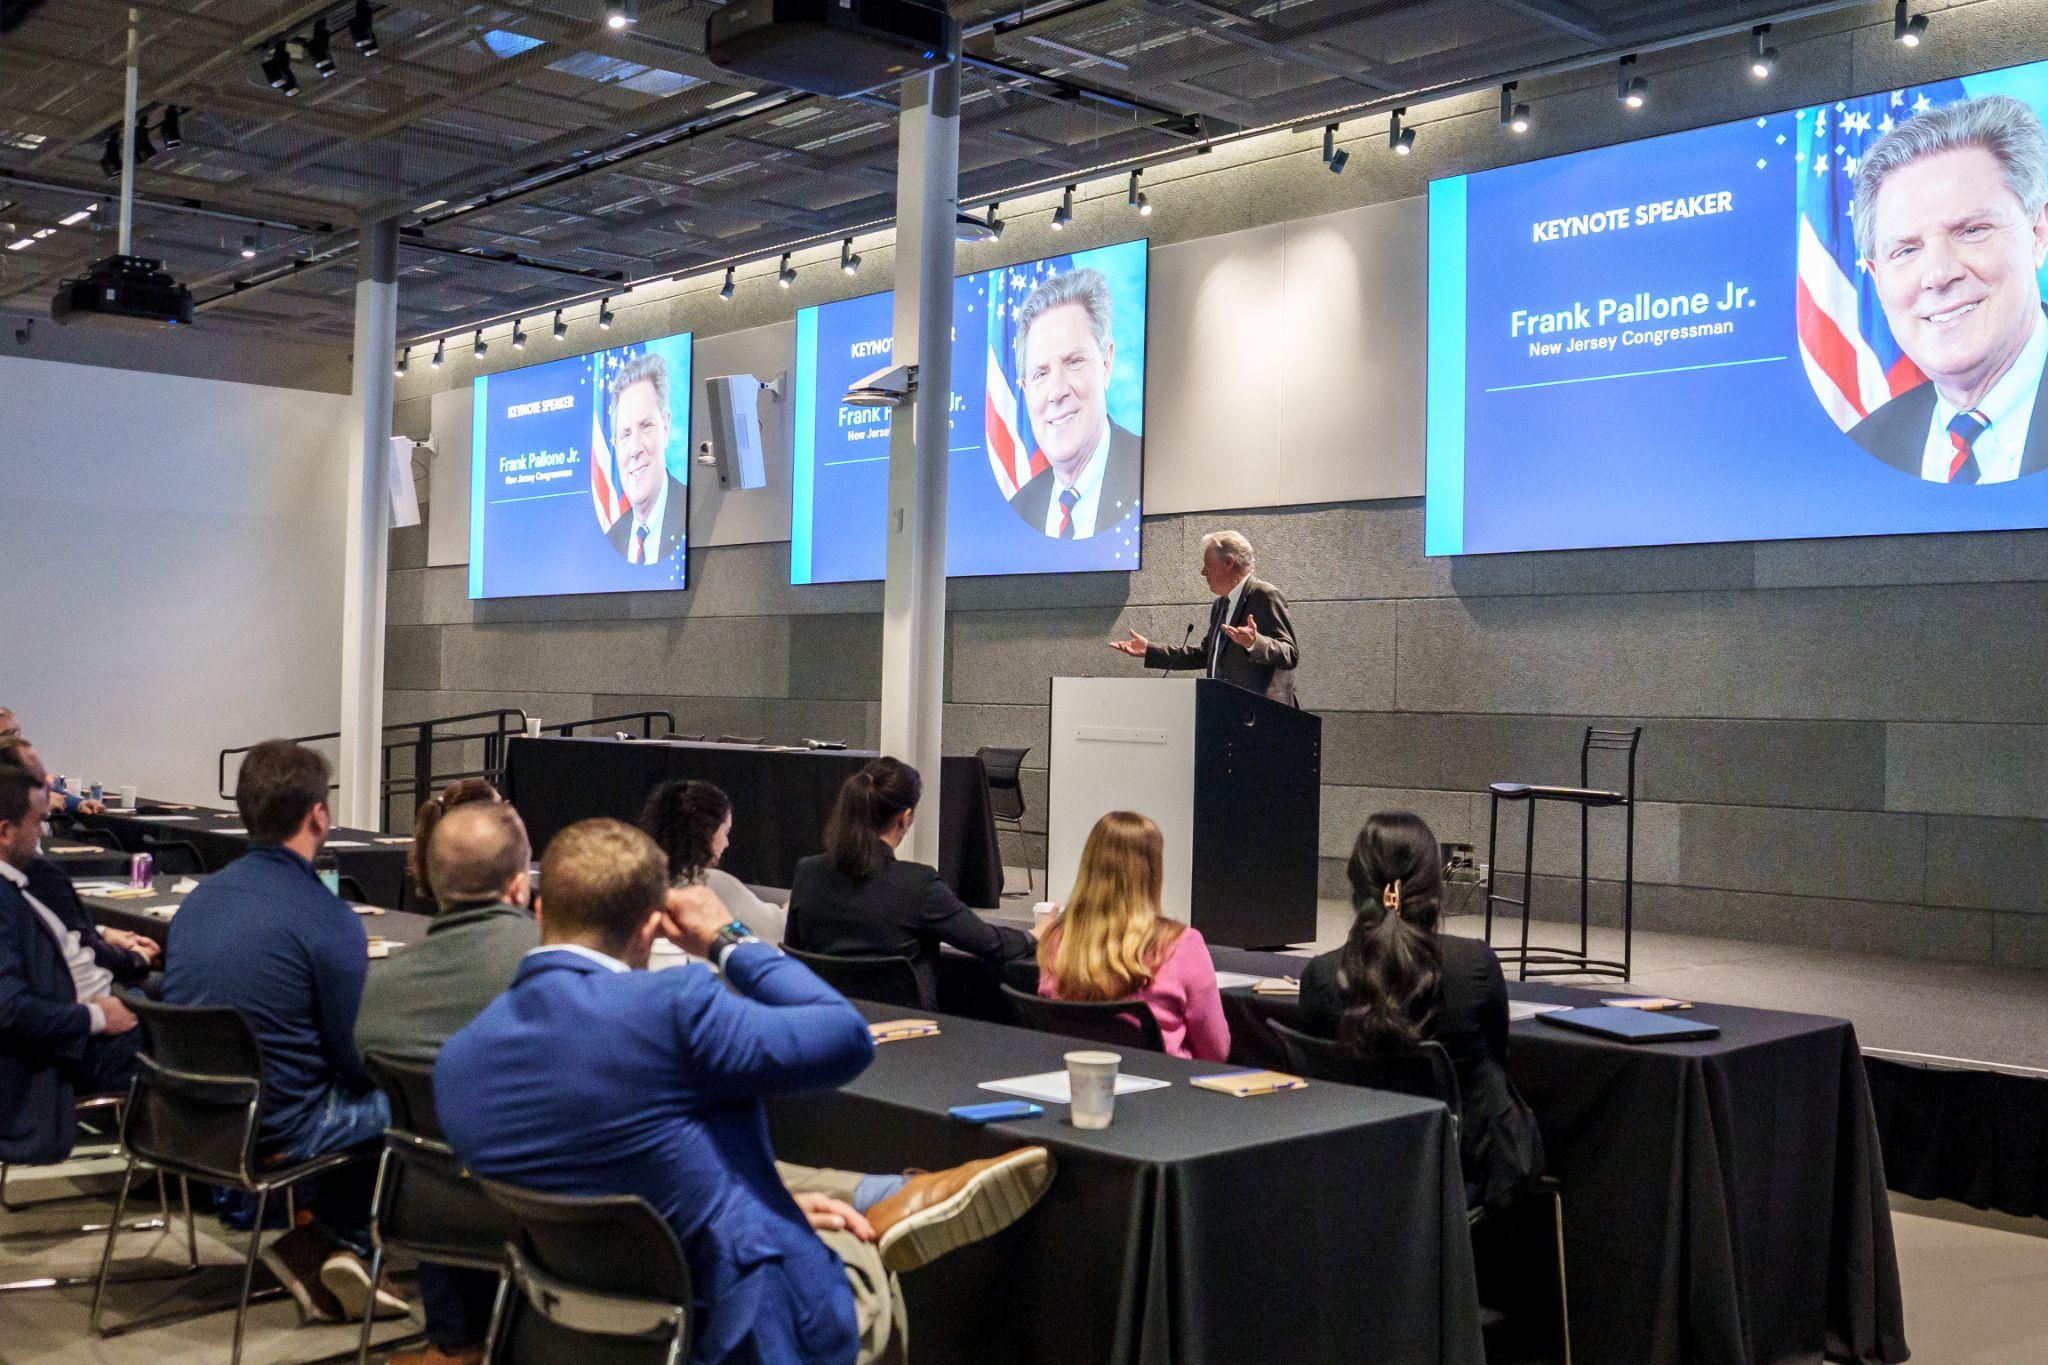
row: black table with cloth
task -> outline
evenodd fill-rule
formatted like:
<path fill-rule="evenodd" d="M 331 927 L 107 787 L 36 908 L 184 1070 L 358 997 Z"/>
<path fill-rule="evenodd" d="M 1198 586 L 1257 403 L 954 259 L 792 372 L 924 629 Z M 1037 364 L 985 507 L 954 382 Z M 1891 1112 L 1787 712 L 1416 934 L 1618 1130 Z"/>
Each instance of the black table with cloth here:
<path fill-rule="evenodd" d="M 192 844 L 210 871 L 221 868 L 248 850 L 252 843 L 237 811 L 144 801 L 133 811 L 110 810 L 98 815 L 72 817 L 88 827 L 106 830 L 130 853 L 145 851 L 144 836 Z M 337 827 L 332 830 L 326 850 L 334 856 L 340 874 L 356 882 L 367 904 L 396 909 L 408 903 L 410 837 Z"/>
<path fill-rule="evenodd" d="M 557 832 L 578 820 L 602 815 L 635 822 L 650 792 L 665 780 L 698 779 L 716 784 L 733 802 L 732 840 L 719 866 L 745 882 L 784 887 L 792 885 L 797 861 L 822 850 L 824 826 L 843 782 L 877 754 L 860 750 L 808 750 L 696 741 L 519 737 L 509 742 L 505 781 L 507 797 L 519 807 L 536 852 Z M 941 876 L 967 904 L 991 909 L 1000 903 L 1002 869 L 982 766 L 975 756 L 956 756 L 943 759 L 938 794 Z M 933 799 L 928 773 L 924 803 Z"/>
<path fill-rule="evenodd" d="M 947 1117 L 948 1107 L 1003 1098 L 977 1087 L 981 1081 L 1061 1069 L 1071 1040 L 942 1014 L 941 1035 L 881 1045 L 869 1070 L 838 1091 L 780 1096 L 768 1105 L 776 1154 L 791 1161 L 862 1170 L 937 1169 L 1031 1143 L 1049 1147 L 1060 1165 L 1048 1195 L 1032 1213 L 999 1236 L 950 1254 L 939 1267 L 905 1276 L 912 1359 L 990 1364 L 1030 1361 L 1108 1365 L 1249 1365 L 1253 1362 L 1478 1362 L 1483 1356 L 1455 1138 L 1442 1106 L 1390 1094 L 1316 1083 L 1301 1091 L 1238 1100 L 1194 1088 L 1187 1080 L 1224 1068 L 1124 1050 L 1128 1072 L 1173 1082 L 1170 1088 L 1118 1097 L 1114 1125 L 1096 1133 L 1073 1128 L 1058 1105 L 1039 1118 L 977 1127 Z M 870 1021 L 909 1016 L 903 1009 L 861 1004 Z"/>
<path fill-rule="evenodd" d="M 127 895 L 125 874 L 120 880 L 124 887 L 110 895 L 95 889 L 89 879 L 78 887 L 81 902 L 99 926 L 133 931 L 162 943 L 168 934 L 169 923 L 187 893 L 176 888 L 202 879 L 162 874 L 153 878 L 149 895 Z M 357 906 L 366 934 L 386 939 L 398 949 L 423 939 L 431 920 L 429 916 L 371 906 Z"/>
<path fill-rule="evenodd" d="M 1628 1046 L 1532 1019 L 1512 1023 L 1508 1073 L 1538 1117 L 1550 1172 L 1563 1183 L 1575 1358 L 1586 1365 L 1765 1365 L 1822 1358 L 1893 1363 L 1907 1358 L 1897 1261 L 1870 1091 L 1852 1025 L 1841 1019 L 1701 1003 L 1682 1017 L 1719 1026 L 1718 1039 Z M 1241 988 L 1223 993 L 1236 1063 L 1285 1065 L 1265 1018 L 1299 1024 L 1298 1001 Z M 1299 977 L 1305 958 L 1218 948 L 1213 955 L 1218 970 Z M 1590 989 L 1510 981 L 1511 999 L 1579 1005 L 1630 993 L 1624 985 Z"/>

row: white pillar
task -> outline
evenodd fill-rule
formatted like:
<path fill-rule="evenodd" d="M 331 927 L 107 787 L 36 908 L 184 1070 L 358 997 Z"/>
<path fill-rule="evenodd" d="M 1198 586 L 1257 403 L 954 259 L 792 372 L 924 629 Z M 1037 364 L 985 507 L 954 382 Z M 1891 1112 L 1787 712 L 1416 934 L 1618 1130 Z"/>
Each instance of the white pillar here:
<path fill-rule="evenodd" d="M 364 829 L 381 828 L 381 744 L 389 517 L 389 471 L 396 334 L 397 221 L 389 218 L 361 229 L 354 337 L 355 438 L 350 452 L 344 574 L 343 630 L 338 823 Z"/>
<path fill-rule="evenodd" d="M 945 664 L 946 518 L 950 412 L 954 235 L 958 190 L 959 69 L 956 63 L 905 85 L 899 136 L 893 353 L 898 363 L 918 364 L 917 398 L 894 412 L 891 434 L 880 717 L 881 749 L 916 767 L 925 779 L 925 799 L 904 849 L 908 859 L 934 866 L 938 861 L 941 730 Z"/>

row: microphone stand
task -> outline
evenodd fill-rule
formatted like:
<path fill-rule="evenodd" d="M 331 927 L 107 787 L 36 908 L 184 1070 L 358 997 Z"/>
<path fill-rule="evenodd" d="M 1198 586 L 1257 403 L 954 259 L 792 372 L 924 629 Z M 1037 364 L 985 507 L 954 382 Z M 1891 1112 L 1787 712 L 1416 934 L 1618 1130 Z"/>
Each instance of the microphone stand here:
<path fill-rule="evenodd" d="M 1188 622 L 1181 647 L 1185 649 L 1191 637 L 1194 626 L 1194 622 Z M 1161 676 L 1162 680 L 1169 678 L 1174 670 L 1170 662 L 1162 671 Z"/>

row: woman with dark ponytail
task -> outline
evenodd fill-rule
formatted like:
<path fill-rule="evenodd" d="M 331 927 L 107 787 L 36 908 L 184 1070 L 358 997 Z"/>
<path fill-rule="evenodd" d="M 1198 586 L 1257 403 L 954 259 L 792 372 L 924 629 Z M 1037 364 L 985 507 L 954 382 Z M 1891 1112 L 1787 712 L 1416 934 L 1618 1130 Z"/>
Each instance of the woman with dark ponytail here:
<path fill-rule="evenodd" d="M 909 829 L 922 793 L 917 770 L 886 755 L 871 761 L 844 782 L 824 831 L 825 852 L 800 860 L 793 879 L 785 943 L 801 950 L 843 956 L 903 956 L 913 961 L 926 1002 L 936 1001 L 936 969 L 941 943 L 996 963 L 1032 956 L 1037 943 L 1031 933 L 987 922 L 963 903 L 932 867 L 898 860 L 894 852 Z"/>
<path fill-rule="evenodd" d="M 1427 1039 L 1443 1044 L 1457 1070 L 1464 1114 L 1461 1156 L 1468 1188 L 1484 1203 L 1500 1202 L 1543 1169 L 1542 1145 L 1533 1116 L 1505 1074 L 1509 1006 L 1499 961 L 1484 942 L 1438 934 L 1444 891 L 1440 846 L 1428 824 L 1410 812 L 1384 812 L 1370 816 L 1355 843 L 1347 868 L 1356 918 L 1343 947 L 1312 959 L 1302 976 L 1301 1005 L 1308 1027 L 1359 1051 L 1395 1050 Z"/>

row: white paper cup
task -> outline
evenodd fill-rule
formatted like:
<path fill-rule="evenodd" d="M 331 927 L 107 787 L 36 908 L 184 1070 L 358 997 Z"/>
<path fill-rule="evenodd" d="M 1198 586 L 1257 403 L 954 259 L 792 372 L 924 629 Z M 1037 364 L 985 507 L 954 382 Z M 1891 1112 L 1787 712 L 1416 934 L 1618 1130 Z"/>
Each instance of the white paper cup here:
<path fill-rule="evenodd" d="M 139 788 L 131 785 L 121 787 L 119 791 L 120 806 L 126 810 L 132 810 L 136 808 L 139 802 Z"/>
<path fill-rule="evenodd" d="M 1070 1115 L 1073 1125 L 1080 1129 L 1104 1129 L 1110 1126 L 1113 1117 L 1116 1079 L 1120 1063 L 1120 1054 L 1108 1051 L 1076 1051 L 1065 1054 L 1071 1093 Z"/>
<path fill-rule="evenodd" d="M 525 722 L 525 737 L 536 738 L 541 737 L 543 719 L 536 717 L 528 717 Z"/>
<path fill-rule="evenodd" d="M 1058 909 L 1057 903 L 1049 901 L 1041 901 L 1033 905 L 1034 926 L 1041 926 L 1047 921 L 1054 917 Z"/>

